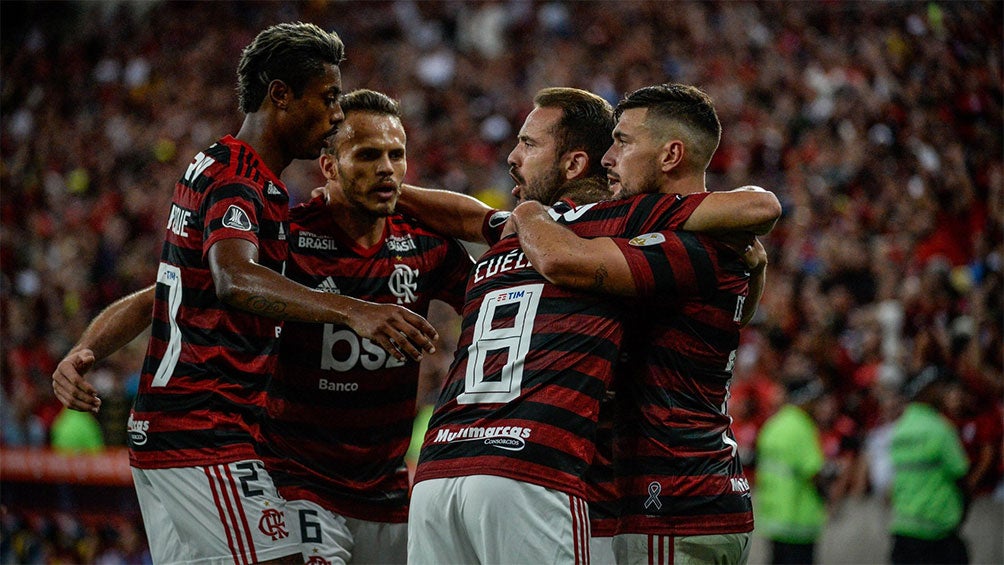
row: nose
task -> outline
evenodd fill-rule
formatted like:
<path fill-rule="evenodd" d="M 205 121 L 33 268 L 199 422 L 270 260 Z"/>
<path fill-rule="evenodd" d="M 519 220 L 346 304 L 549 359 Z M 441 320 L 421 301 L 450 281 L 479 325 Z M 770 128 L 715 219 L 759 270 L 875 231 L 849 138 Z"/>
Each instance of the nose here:
<path fill-rule="evenodd" d="M 608 149 L 603 156 L 601 160 L 601 165 L 608 169 L 612 168 L 616 163 L 615 152 L 615 148 L 612 144 Z"/>
<path fill-rule="evenodd" d="M 509 154 L 507 158 L 507 164 L 511 167 L 519 166 L 517 160 L 518 154 L 519 149 L 518 146 L 512 150 Z"/>
<path fill-rule="evenodd" d="M 333 126 L 340 123 L 344 120 L 344 114 L 340 103 L 336 103 L 332 109 L 332 113 L 329 118 L 329 122 Z"/>
<path fill-rule="evenodd" d="M 376 163 L 377 169 L 377 173 L 381 175 L 391 175 L 394 173 L 393 166 L 390 159 L 389 155 L 385 153 L 378 159 Z"/>

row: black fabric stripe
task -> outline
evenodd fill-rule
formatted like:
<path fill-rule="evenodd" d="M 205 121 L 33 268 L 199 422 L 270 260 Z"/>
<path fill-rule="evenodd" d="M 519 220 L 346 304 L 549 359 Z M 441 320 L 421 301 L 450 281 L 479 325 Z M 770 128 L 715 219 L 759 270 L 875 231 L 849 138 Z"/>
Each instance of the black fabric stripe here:
<path fill-rule="evenodd" d="M 227 384 L 238 385 L 250 391 L 263 391 L 267 386 L 270 376 L 238 370 L 229 366 L 226 372 L 208 370 L 211 365 L 179 362 L 172 375 L 178 375 L 193 380 L 206 380 L 211 382 L 214 386 Z M 152 356 L 145 356 L 143 367 L 143 373 L 154 374 L 161 360 Z M 170 398 L 170 395 L 164 395 L 144 394 L 142 398 Z M 229 400 L 224 400 L 221 405 L 232 406 Z"/>
<path fill-rule="evenodd" d="M 210 445 L 216 448 L 222 448 L 231 445 L 254 443 L 252 436 L 240 430 L 229 430 L 214 429 L 210 430 L 183 430 L 167 432 L 147 433 L 147 441 L 142 445 L 136 445 L 130 441 L 130 448 L 137 452 L 159 452 L 173 450 L 204 449 Z"/>
<path fill-rule="evenodd" d="M 717 496 L 696 496 L 690 497 L 684 496 L 660 495 L 659 499 L 662 504 L 661 510 L 652 504 L 645 508 L 645 504 L 648 500 L 648 496 L 625 497 L 623 504 L 624 508 L 644 509 L 644 511 L 638 511 L 639 514 L 674 517 L 731 514 L 741 514 L 748 513 L 752 508 L 749 496 L 738 493 L 731 493 Z"/>
<path fill-rule="evenodd" d="M 162 247 L 161 262 L 184 267 L 191 267 L 206 268 L 202 261 L 202 247 L 194 248 L 183 248 L 166 242 Z"/>
<path fill-rule="evenodd" d="M 701 293 L 701 299 L 706 301 L 716 294 L 718 287 L 718 273 L 707 250 L 697 235 L 692 232 L 680 231 L 675 233 L 683 245 L 692 266 L 698 291 Z"/>
<path fill-rule="evenodd" d="M 676 316 L 666 324 L 659 325 L 655 331 L 660 331 L 664 328 L 675 330 L 688 335 L 696 337 L 698 341 L 702 341 L 719 352 L 728 352 L 738 347 L 739 339 L 739 331 L 735 328 L 722 328 L 707 324 L 696 318 L 692 317 Z M 695 361 L 691 361 L 694 367 L 708 369 Z M 666 348 L 653 347 L 655 351 L 665 352 Z M 675 347 L 679 344 L 675 344 L 670 347 Z"/>

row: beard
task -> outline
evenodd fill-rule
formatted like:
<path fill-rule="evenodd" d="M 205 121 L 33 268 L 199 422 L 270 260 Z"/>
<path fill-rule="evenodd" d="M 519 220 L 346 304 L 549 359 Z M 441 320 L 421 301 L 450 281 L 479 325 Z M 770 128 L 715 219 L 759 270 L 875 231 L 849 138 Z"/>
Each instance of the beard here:
<path fill-rule="evenodd" d="M 558 199 L 561 187 L 565 180 L 559 167 L 555 165 L 539 177 L 527 181 L 521 193 L 522 200 L 532 200 L 537 201 L 549 206 L 553 204 Z"/>
<path fill-rule="evenodd" d="M 645 170 L 643 174 L 637 177 L 629 184 L 625 184 L 623 177 L 620 180 L 621 190 L 616 197 L 620 199 L 640 194 L 653 193 L 659 192 L 660 187 L 659 178 L 659 172 L 655 167 Z"/>

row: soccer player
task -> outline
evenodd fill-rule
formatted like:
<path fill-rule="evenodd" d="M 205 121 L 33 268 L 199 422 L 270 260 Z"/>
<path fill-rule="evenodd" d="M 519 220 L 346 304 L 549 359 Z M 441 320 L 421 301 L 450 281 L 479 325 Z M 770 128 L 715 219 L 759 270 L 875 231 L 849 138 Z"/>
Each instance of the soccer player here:
<path fill-rule="evenodd" d="M 158 563 L 218 560 L 235 562 L 302 561 L 298 524 L 288 524 L 284 504 L 256 450 L 259 423 L 264 413 L 266 384 L 275 373 L 282 319 L 344 324 L 401 359 L 431 350 L 436 331 L 420 316 L 398 305 L 380 305 L 307 288 L 281 275 L 288 255 L 288 195 L 279 175 L 293 159 L 316 159 L 344 117 L 338 102 L 343 44 L 338 37 L 311 24 L 295 23 L 267 27 L 244 50 L 238 68 L 238 93 L 245 120 L 236 136 L 227 136 L 197 155 L 176 184 L 155 288 L 152 331 L 136 400 L 129 421 L 130 463 L 153 558 Z M 54 375 L 54 390 L 63 402 L 95 411 L 100 403 L 87 387 Z M 83 371 L 94 361 L 94 352 L 76 348 L 62 370 Z M 96 346 L 105 347 L 124 335 L 117 330 Z"/>
<path fill-rule="evenodd" d="M 419 377 L 419 363 L 399 360 L 342 324 L 287 323 L 281 342 L 280 375 L 268 390 L 269 417 L 263 423 L 262 450 L 280 493 L 298 510 L 305 538 L 305 557 L 322 557 L 331 562 L 402 564 L 406 562 L 409 479 L 404 457 L 411 439 Z M 432 299 L 442 300 L 459 312 L 472 259 L 457 241 L 442 237 L 394 210 L 406 169 L 406 137 L 398 103 L 384 94 L 368 90 L 358 90 L 340 97 L 345 119 L 331 145 L 320 158 L 320 166 L 327 180 L 321 195 L 291 210 L 291 263 L 286 275 L 301 283 L 324 291 L 382 303 L 399 304 L 425 317 Z"/>
<path fill-rule="evenodd" d="M 297 515 L 305 556 L 330 562 L 405 563 L 409 484 L 403 457 L 410 440 L 420 365 L 399 360 L 343 325 L 288 322 L 280 342 L 279 373 L 266 390 L 269 417 L 263 420 L 259 450 L 278 490 Z M 312 288 L 376 302 L 400 304 L 423 316 L 434 298 L 459 308 L 472 259 L 456 241 L 439 236 L 393 210 L 406 168 L 406 139 L 397 102 L 378 92 L 361 89 L 339 97 L 345 121 L 318 162 L 327 181 L 314 199 L 291 210 L 289 278 Z M 138 333 L 147 325 L 154 292 L 150 289 L 117 302 L 94 321 L 80 343 L 101 340 L 90 328 L 109 330 L 117 324 Z M 58 369 L 53 381 L 70 377 Z"/>
<path fill-rule="evenodd" d="M 514 210 L 512 218 L 527 257 L 548 280 L 567 288 L 659 299 L 640 301 L 631 322 L 638 333 L 631 366 L 622 373 L 618 387 L 614 458 L 621 498 L 619 523 L 614 548 L 618 563 L 681 562 L 746 562 L 753 523 L 748 484 L 737 456 L 726 405 L 741 324 L 752 314 L 748 303 L 759 297 L 755 288 L 750 299 L 750 272 L 736 251 L 707 235 L 673 230 L 656 230 L 634 238 L 599 238 L 588 240 L 554 222 L 540 203 L 523 203 Z M 706 194 L 705 171 L 719 141 L 721 127 L 710 98 L 696 87 L 666 84 L 638 89 L 618 104 L 614 143 L 604 157 L 613 190 L 621 194 L 663 193 L 696 196 Z M 767 233 L 781 213 L 776 200 L 765 200 L 764 219 L 749 228 L 756 234 Z M 757 266 L 762 289 L 764 262 Z"/>
<path fill-rule="evenodd" d="M 409 561 L 413 563 L 464 562 L 588 562 L 590 539 L 584 475 L 594 456 L 598 410 L 613 374 L 623 340 L 623 306 L 598 294 L 568 291 L 547 282 L 525 258 L 515 237 L 503 237 L 477 263 L 468 286 L 457 355 L 430 423 L 417 470 L 409 526 Z M 558 199 L 604 172 L 597 164 L 601 152 L 572 142 L 588 116 L 611 116 L 609 105 L 595 95 L 574 89 L 547 89 L 539 93 L 519 135 L 519 143 L 510 156 L 516 197 Z M 675 196 L 652 195 L 572 209 L 566 206 L 552 210 L 581 235 L 633 235 L 653 229 L 673 229 L 682 225 L 710 194 L 683 199 Z M 476 222 L 453 217 L 446 219 L 474 234 Z M 499 215 L 483 214 L 485 227 L 491 228 Z M 588 105 L 599 111 L 579 112 L 575 106 Z M 744 215 L 749 207 L 733 209 L 729 215 Z"/>

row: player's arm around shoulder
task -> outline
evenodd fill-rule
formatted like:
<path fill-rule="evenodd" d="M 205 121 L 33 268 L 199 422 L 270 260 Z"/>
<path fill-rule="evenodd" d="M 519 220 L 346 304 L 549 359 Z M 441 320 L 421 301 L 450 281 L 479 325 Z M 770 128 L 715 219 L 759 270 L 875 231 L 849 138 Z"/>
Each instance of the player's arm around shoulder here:
<path fill-rule="evenodd" d="M 782 208 L 776 195 L 760 187 L 749 185 L 729 191 L 714 191 L 707 196 L 681 227 L 689 231 L 740 231 L 751 232 L 756 235 L 763 235 L 772 230 L 782 213 Z"/>
<path fill-rule="evenodd" d="M 451 237 L 471 242 L 486 243 L 483 228 L 486 216 L 495 210 L 474 197 L 452 191 L 426 188 L 403 184 L 397 205 L 398 211 L 416 218 L 436 232 Z"/>
<path fill-rule="evenodd" d="M 527 201 L 514 208 L 510 222 L 519 236 L 521 248 L 535 269 L 551 283 L 568 288 L 628 296 L 634 296 L 637 292 L 633 276 L 627 260 L 613 239 L 605 237 L 586 239 L 553 220 L 544 206 L 538 202 Z"/>

